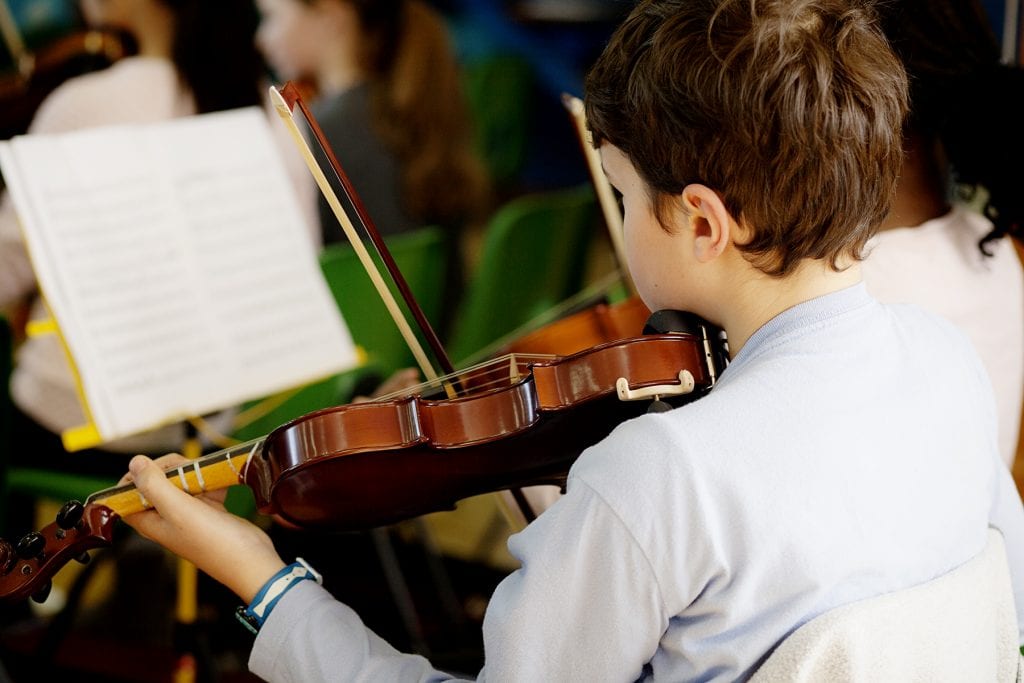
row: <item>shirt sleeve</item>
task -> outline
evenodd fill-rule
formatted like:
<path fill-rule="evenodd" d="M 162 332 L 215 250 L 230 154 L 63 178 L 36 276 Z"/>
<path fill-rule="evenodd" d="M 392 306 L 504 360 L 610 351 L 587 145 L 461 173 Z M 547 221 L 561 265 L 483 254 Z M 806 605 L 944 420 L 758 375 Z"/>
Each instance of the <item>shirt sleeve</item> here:
<path fill-rule="evenodd" d="M 522 565 L 496 588 L 484 620 L 485 669 L 480 677 L 498 681 L 631 680 L 640 678 L 644 665 L 651 660 L 668 623 L 661 592 L 648 559 L 625 525 L 599 495 L 580 479 L 570 479 L 568 492 L 521 533 L 510 538 L 509 549 Z"/>
<path fill-rule="evenodd" d="M 520 533 L 510 538 L 509 548 L 522 565 L 498 586 L 489 604 L 483 625 L 485 664 L 478 681 L 636 680 L 654 654 L 667 622 L 661 596 L 648 560 L 624 525 L 596 493 L 583 483 L 575 480 L 566 495 Z M 271 682 L 346 680 L 429 681 L 459 680 L 432 667 L 424 657 L 400 653 L 368 629 L 354 612 L 313 582 L 304 582 L 288 592 L 276 606 L 257 637 L 249 661 L 250 671 Z"/>
<path fill-rule="evenodd" d="M 423 656 L 401 653 L 367 628 L 353 610 L 337 600 L 325 589 L 311 581 L 303 581 L 287 592 L 276 605 L 259 632 L 250 655 L 248 664 L 251 672 L 271 683 L 308 683 L 357 680 L 372 681 L 415 681 L 420 682 L 453 681 L 458 679 L 435 669 Z"/>

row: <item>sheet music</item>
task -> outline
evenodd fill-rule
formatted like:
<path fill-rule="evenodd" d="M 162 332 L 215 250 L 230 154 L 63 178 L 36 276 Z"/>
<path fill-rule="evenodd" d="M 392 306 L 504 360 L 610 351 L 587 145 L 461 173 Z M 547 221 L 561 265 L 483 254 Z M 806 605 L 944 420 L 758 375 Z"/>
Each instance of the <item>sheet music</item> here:
<path fill-rule="evenodd" d="M 318 265 L 316 250 L 263 111 L 255 107 L 139 126 L 114 126 L 64 134 L 20 136 L 0 145 L 0 165 L 20 218 L 40 285 L 79 370 L 89 407 L 101 435 L 109 440 L 230 406 L 353 367 L 359 357 Z"/>

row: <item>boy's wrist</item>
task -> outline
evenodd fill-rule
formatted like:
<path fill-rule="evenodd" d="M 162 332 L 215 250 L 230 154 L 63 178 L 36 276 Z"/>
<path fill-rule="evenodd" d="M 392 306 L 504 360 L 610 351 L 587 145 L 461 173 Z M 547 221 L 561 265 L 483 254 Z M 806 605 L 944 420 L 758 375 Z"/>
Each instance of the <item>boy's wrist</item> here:
<path fill-rule="evenodd" d="M 277 556 L 271 562 L 269 558 L 264 562 L 260 561 L 249 565 L 233 577 L 235 582 L 231 587 L 238 596 L 246 603 L 250 603 L 264 586 L 275 576 L 288 565 Z"/>
<path fill-rule="evenodd" d="M 296 558 L 296 562 L 283 567 L 267 580 L 255 594 L 247 606 L 240 606 L 236 611 L 236 616 L 243 625 L 254 634 L 256 634 L 280 599 L 294 586 L 306 580 L 312 580 L 322 585 L 322 576 L 305 561 L 301 558 Z"/>

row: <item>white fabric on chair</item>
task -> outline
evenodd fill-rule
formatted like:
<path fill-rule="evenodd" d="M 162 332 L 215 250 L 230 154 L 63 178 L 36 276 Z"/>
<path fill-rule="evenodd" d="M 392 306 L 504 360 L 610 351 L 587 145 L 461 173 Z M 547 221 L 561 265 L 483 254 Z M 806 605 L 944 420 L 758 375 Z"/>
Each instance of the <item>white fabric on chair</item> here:
<path fill-rule="evenodd" d="M 1017 681 L 1022 660 L 1019 650 L 1017 620 L 1003 538 L 1000 532 L 991 528 L 984 552 L 951 572 L 920 585 L 835 608 L 807 622 L 782 641 L 750 680 L 755 683 L 833 681 Z"/>

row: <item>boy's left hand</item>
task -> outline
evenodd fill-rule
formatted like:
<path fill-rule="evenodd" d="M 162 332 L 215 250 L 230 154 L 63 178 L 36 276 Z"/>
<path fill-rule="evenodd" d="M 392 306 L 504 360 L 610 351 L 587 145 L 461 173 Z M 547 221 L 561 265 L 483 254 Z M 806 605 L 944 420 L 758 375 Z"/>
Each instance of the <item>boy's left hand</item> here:
<path fill-rule="evenodd" d="M 129 465 L 129 472 L 120 483 L 132 482 L 154 509 L 127 516 L 124 521 L 142 535 L 155 541 L 177 555 L 193 563 L 201 570 L 236 593 L 243 601 L 249 602 L 269 578 L 285 565 L 267 534 L 254 524 L 227 511 L 222 504 L 226 490 L 193 496 L 174 486 L 166 476 L 165 471 L 189 460 L 180 455 L 170 454 L 155 460 L 140 455 L 133 458 Z"/>

